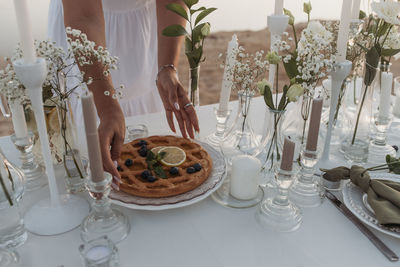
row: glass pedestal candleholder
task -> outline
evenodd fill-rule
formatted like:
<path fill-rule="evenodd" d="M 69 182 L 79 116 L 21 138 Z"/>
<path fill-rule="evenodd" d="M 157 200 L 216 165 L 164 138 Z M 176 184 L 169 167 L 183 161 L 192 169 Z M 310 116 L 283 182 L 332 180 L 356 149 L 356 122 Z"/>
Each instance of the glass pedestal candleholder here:
<path fill-rule="evenodd" d="M 120 266 L 119 263 L 119 259 L 118 250 L 114 243 L 106 236 L 103 236 L 96 239 L 89 241 L 86 243 L 79 246 L 79 250 L 85 267 L 116 267 Z"/>
<path fill-rule="evenodd" d="M 228 120 L 231 112 L 231 110 L 225 111 L 221 111 L 217 108 L 214 108 L 214 112 L 216 117 L 217 122 L 216 127 L 216 132 L 213 133 L 206 137 L 206 142 L 213 146 L 214 147 L 219 148 L 221 142 L 226 129 L 227 123 Z"/>
<path fill-rule="evenodd" d="M 30 131 L 27 136 L 23 138 L 17 138 L 14 133 L 11 137 L 11 140 L 17 149 L 20 151 L 21 167 L 20 167 L 25 176 L 26 181 L 25 184 L 25 191 L 33 191 L 42 187 L 47 184 L 47 178 L 43 168 L 37 163 L 35 159 L 32 151 L 34 143 L 34 134 Z"/>
<path fill-rule="evenodd" d="M 261 226 L 272 229 L 279 232 L 289 232 L 297 230 L 300 226 L 302 221 L 302 211 L 288 199 L 288 190 L 293 181 L 294 171 L 284 171 L 278 167 L 275 174 L 278 192 L 274 197 L 264 200 L 259 207 L 256 213 L 256 219 Z"/>
<path fill-rule="evenodd" d="M 19 267 L 21 266 L 20 257 L 18 253 L 14 251 L 4 248 L 0 248 L 0 266 L 5 267 Z"/>
<path fill-rule="evenodd" d="M 139 138 L 144 138 L 148 136 L 148 129 L 146 125 L 142 124 L 137 124 L 133 125 L 130 125 L 126 126 L 125 144 Z"/>
<path fill-rule="evenodd" d="M 101 181 L 96 182 L 89 178 L 86 178 L 86 185 L 89 193 L 93 200 L 91 206 L 91 211 L 87 217 L 83 221 L 81 225 L 81 237 L 83 241 L 89 241 L 100 237 L 106 235 L 115 243 L 118 243 L 127 237 L 130 231 L 130 224 L 128 218 L 123 213 L 118 210 L 111 208 L 111 204 L 108 198 L 111 189 L 112 175 L 106 172 L 104 174 L 105 179 Z"/>
<path fill-rule="evenodd" d="M 301 169 L 298 174 L 297 178 L 293 183 L 289 191 L 289 197 L 292 202 L 301 207 L 317 207 L 322 203 L 324 194 L 321 186 L 319 177 L 314 175 L 315 169 L 315 165 L 317 164 L 319 157 L 319 151 L 310 151 L 305 149 L 304 147 L 300 154 L 301 160 Z"/>
<path fill-rule="evenodd" d="M 386 134 L 391 124 L 393 116 L 391 115 L 385 118 L 379 116 L 378 112 L 374 117 L 375 135 L 374 139 L 370 143 L 368 159 L 368 163 L 381 164 L 386 163 L 386 155 L 390 155 L 394 157 L 396 156 L 396 152 L 394 148 L 386 143 Z"/>

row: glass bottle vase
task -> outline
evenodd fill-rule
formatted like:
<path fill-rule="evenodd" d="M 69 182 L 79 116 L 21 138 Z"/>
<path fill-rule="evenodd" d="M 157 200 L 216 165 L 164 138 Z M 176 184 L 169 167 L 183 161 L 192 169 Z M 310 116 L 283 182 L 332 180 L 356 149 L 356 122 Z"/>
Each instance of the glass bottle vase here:
<path fill-rule="evenodd" d="M 370 134 L 372 114 L 372 107 L 375 83 L 376 78 L 379 77 L 379 68 L 376 68 L 366 63 L 363 85 L 356 111 L 350 121 L 352 122 L 349 133 L 346 138 L 342 141 L 341 150 L 343 152 L 346 159 L 352 162 L 362 163 L 366 163 L 368 159 L 369 146 L 371 134 Z"/>
<path fill-rule="evenodd" d="M 77 193 L 85 190 L 85 181 L 84 179 L 87 175 L 88 160 L 83 157 L 81 152 L 77 145 L 77 133 L 76 128 L 73 117 L 72 111 L 71 111 L 68 99 L 62 99 L 57 106 L 57 109 L 60 127 L 60 134 L 62 139 L 63 145 L 63 165 L 65 170 L 66 176 L 65 181 L 68 193 Z"/>
<path fill-rule="evenodd" d="M 262 184 L 272 185 L 269 182 L 273 182 L 274 174 L 274 166 L 281 158 L 282 151 L 284 140 L 284 135 L 283 126 L 286 116 L 286 110 L 276 110 L 267 108 L 267 113 L 265 117 L 265 121 L 264 125 L 266 128 L 266 133 L 261 143 L 259 150 L 260 152 L 256 155 L 261 161 L 263 165 L 262 169 L 264 178 Z"/>
<path fill-rule="evenodd" d="M 231 164 L 231 159 L 235 156 L 245 154 L 249 155 L 253 155 L 258 148 L 260 144 L 255 133 L 251 124 L 250 117 L 250 110 L 252 99 L 254 95 L 252 92 L 247 91 L 243 91 L 238 92 L 239 101 L 238 99 L 238 111 L 235 119 L 233 124 L 225 134 L 222 140 L 221 145 L 221 150 L 224 155 L 228 161 L 229 164 Z"/>
<path fill-rule="evenodd" d="M 18 168 L 7 160 L 0 148 L 0 227 L 0 247 L 7 247 L 14 248 L 24 244 L 27 239 L 27 234 L 19 208 L 19 202 L 21 199 L 24 192 L 24 188 L 25 178 L 23 172 Z"/>
<path fill-rule="evenodd" d="M 200 65 L 194 68 L 190 68 L 189 79 L 189 83 L 188 90 L 189 98 L 192 104 L 196 107 L 200 105 L 199 90 L 199 85 L 200 69 Z"/>

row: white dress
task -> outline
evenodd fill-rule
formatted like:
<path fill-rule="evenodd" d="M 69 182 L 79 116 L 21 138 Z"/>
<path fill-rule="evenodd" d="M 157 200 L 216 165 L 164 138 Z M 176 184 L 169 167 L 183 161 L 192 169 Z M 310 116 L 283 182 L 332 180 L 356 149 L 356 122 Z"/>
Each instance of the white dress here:
<path fill-rule="evenodd" d="M 119 58 L 118 70 L 111 72 L 114 87 L 118 87 L 122 83 L 125 87 L 122 91 L 123 95 L 120 101 L 125 117 L 129 116 L 162 111 L 163 106 L 155 83 L 155 79 L 158 71 L 157 56 L 157 30 L 156 7 L 155 0 L 102 0 L 105 20 L 106 44 L 110 54 Z M 65 49 L 67 48 L 66 36 L 63 15 L 62 0 L 52 0 L 49 9 L 48 30 L 49 38 Z M 81 104 L 77 97 L 72 97 L 71 104 L 75 114 L 75 118 L 79 129 L 83 124 Z M 73 81 L 68 80 L 68 86 L 73 86 Z M 80 71 L 76 67 L 75 72 Z"/>

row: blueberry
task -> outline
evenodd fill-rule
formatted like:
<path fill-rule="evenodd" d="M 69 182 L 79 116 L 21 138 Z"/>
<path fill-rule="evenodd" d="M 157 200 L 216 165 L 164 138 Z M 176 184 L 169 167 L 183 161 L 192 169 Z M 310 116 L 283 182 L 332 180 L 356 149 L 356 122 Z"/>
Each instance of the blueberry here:
<path fill-rule="evenodd" d="M 124 170 L 121 168 L 122 167 L 118 165 L 117 168 L 117 170 L 121 172 L 122 171 Z"/>
<path fill-rule="evenodd" d="M 147 152 L 148 152 L 147 148 L 141 148 L 139 151 L 139 155 L 143 157 L 146 157 L 147 156 Z"/>
<path fill-rule="evenodd" d="M 172 167 L 169 171 L 170 174 L 173 175 L 178 175 L 179 173 L 179 169 L 176 167 Z"/>
<path fill-rule="evenodd" d="M 158 179 L 154 176 L 149 176 L 147 179 L 148 182 L 152 182 L 151 183 L 156 181 Z"/>
<path fill-rule="evenodd" d="M 125 165 L 128 167 L 132 166 L 133 164 L 133 160 L 132 159 L 128 159 L 125 161 Z"/>
<path fill-rule="evenodd" d="M 392 147 L 394 148 L 397 153 L 399 149 L 399 147 L 397 145 L 393 145 Z"/>
<path fill-rule="evenodd" d="M 193 167 L 196 171 L 197 172 L 201 170 L 202 168 L 201 164 L 199 163 L 197 163 L 193 165 Z"/>
<path fill-rule="evenodd" d="M 186 171 L 187 171 L 187 173 L 191 174 L 196 172 L 195 168 L 193 167 L 188 167 Z"/>
<path fill-rule="evenodd" d="M 142 146 L 147 145 L 147 142 L 144 140 L 140 140 L 138 144 L 140 145 L 138 146 Z"/>
<path fill-rule="evenodd" d="M 141 177 L 144 179 L 147 179 L 150 175 L 151 177 L 151 173 L 147 170 L 145 170 L 141 173 Z"/>

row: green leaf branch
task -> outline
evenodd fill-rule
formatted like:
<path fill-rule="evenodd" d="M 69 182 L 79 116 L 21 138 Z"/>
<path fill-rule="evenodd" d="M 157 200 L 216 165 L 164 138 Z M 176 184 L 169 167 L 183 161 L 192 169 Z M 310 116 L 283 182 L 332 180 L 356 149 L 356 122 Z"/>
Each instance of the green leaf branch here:
<path fill-rule="evenodd" d="M 191 70 L 190 75 L 191 101 L 194 103 L 195 92 L 198 87 L 198 75 L 197 68 L 199 67 L 200 63 L 204 61 L 203 52 L 204 40 L 210 33 L 210 23 L 206 22 L 202 23 L 203 19 L 216 10 L 216 8 L 205 8 L 207 7 L 194 8 L 193 6 L 197 4 L 200 0 L 184 0 L 184 6 L 174 3 L 166 5 L 167 9 L 185 19 L 189 23 L 190 33 L 181 25 L 175 24 L 167 26 L 162 32 L 164 36 L 172 37 L 185 36 L 185 54 L 188 60 Z"/>

